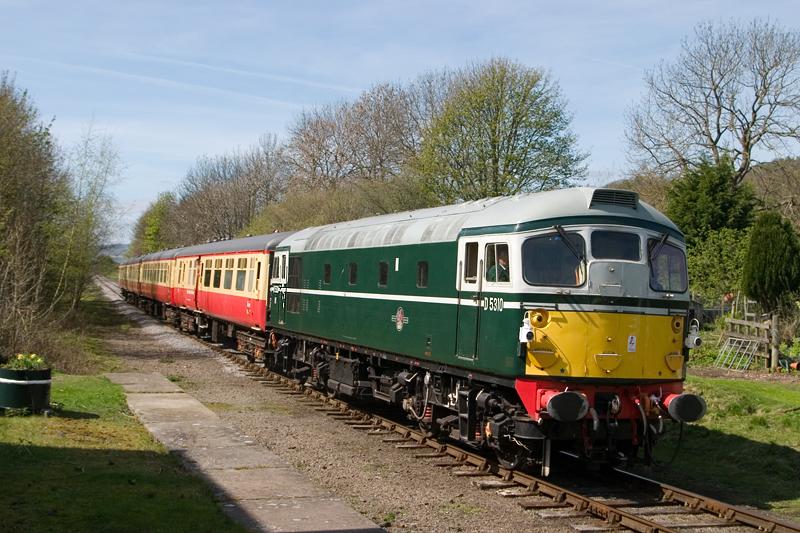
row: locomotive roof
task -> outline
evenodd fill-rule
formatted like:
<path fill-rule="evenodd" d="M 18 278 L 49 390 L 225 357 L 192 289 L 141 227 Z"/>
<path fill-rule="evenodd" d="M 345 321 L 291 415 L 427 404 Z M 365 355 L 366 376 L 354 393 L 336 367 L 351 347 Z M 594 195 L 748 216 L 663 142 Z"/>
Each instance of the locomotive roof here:
<path fill-rule="evenodd" d="M 521 231 L 532 222 L 540 221 L 565 224 L 576 217 L 601 217 L 608 223 L 623 223 L 635 220 L 647 226 L 660 228 L 682 237 L 678 228 L 665 216 L 647 203 L 640 201 L 637 193 L 615 189 L 582 187 L 483 199 L 452 205 L 384 215 L 305 229 L 294 233 L 281 243 L 281 247 L 290 246 L 292 251 L 306 251 L 455 241 L 463 233 L 500 233 Z"/>
<path fill-rule="evenodd" d="M 152 261 L 188 256 L 221 254 L 229 252 L 273 250 L 287 237 L 295 232 L 288 231 L 220 241 L 156 252 L 132 259 L 122 264 Z"/>

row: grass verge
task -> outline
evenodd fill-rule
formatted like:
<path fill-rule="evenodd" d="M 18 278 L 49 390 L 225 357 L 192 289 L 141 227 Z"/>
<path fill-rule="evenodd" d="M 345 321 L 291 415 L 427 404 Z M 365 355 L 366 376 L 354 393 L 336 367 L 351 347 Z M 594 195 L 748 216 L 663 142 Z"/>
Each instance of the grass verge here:
<path fill-rule="evenodd" d="M 752 506 L 777 512 L 796 520 L 800 519 L 800 405 L 800 390 L 797 385 L 754 381 L 694 377 L 690 376 L 686 383 L 687 390 L 703 395 L 709 405 L 707 415 L 698 424 L 686 425 L 678 456 L 667 470 L 656 469 L 653 473 L 655 478 L 704 494 L 713 494 L 730 503 Z M 678 432 L 674 428 L 656 447 L 657 460 L 667 461 L 673 456 Z"/>
<path fill-rule="evenodd" d="M 0 477 L 3 481 L 0 498 L 4 531 L 44 532 L 49 531 L 112 531 L 116 532 L 165 531 L 245 531 L 228 520 L 213 500 L 210 489 L 198 478 L 183 470 L 176 459 L 167 453 L 128 412 L 122 389 L 102 377 L 57 375 L 54 381 L 51 399 L 61 407 L 50 417 L 0 417 Z"/>

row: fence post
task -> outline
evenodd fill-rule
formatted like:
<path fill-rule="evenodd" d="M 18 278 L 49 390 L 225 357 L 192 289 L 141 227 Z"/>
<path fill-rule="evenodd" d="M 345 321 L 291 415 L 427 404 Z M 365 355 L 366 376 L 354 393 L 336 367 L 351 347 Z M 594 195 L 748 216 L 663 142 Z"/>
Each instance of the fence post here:
<path fill-rule="evenodd" d="M 780 340 L 778 326 L 778 314 L 773 312 L 771 323 L 771 345 L 770 370 L 774 371 L 778 368 L 779 348 Z"/>

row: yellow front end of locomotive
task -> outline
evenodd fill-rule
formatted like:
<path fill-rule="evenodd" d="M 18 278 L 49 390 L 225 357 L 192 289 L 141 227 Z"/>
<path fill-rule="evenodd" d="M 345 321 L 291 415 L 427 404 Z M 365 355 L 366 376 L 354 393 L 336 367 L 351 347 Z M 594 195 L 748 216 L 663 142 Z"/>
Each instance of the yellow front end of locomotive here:
<path fill-rule="evenodd" d="M 526 375 L 581 378 L 668 380 L 684 378 L 683 336 L 684 332 L 684 317 L 625 313 L 538 310 L 527 312 L 532 335 L 527 343 L 526 364 Z"/>

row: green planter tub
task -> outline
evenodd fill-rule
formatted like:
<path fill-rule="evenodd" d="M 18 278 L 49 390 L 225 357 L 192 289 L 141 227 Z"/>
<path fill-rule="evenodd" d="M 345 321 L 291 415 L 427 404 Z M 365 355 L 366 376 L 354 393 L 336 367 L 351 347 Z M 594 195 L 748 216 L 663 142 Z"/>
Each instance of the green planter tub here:
<path fill-rule="evenodd" d="M 36 413 L 49 408 L 51 384 L 51 370 L 16 370 L 0 368 L 0 408 L 27 408 Z"/>

